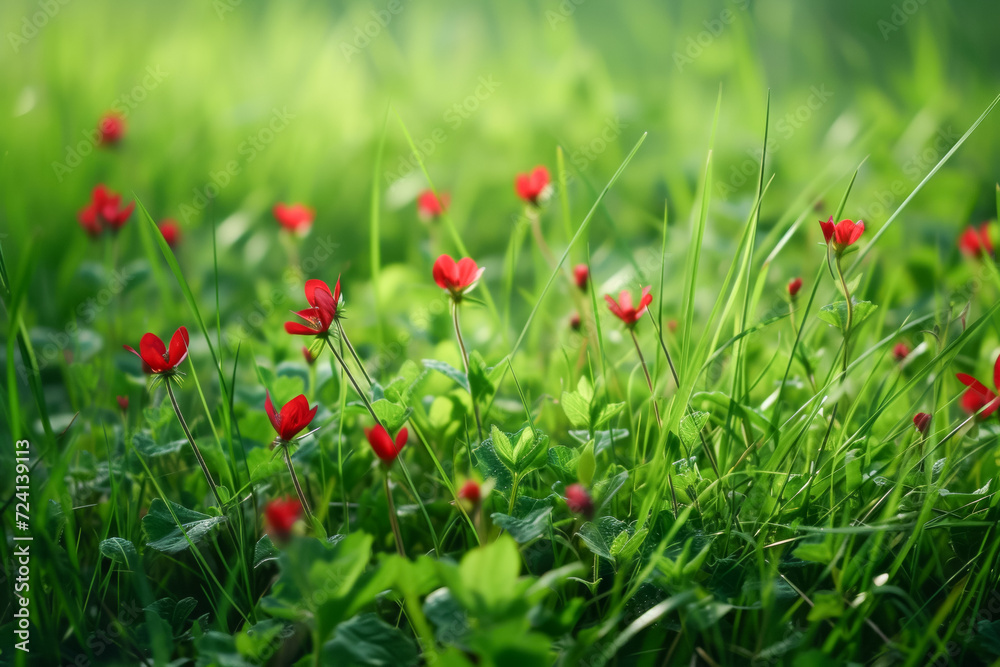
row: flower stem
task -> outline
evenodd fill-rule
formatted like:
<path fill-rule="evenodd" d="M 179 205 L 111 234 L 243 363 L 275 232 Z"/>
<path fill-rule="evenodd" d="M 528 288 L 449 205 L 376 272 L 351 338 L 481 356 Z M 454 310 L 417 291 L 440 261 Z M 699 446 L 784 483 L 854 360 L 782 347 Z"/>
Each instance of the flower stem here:
<path fill-rule="evenodd" d="M 839 256 L 836 261 L 837 272 L 845 298 L 847 306 L 847 319 L 844 331 L 844 350 L 842 370 L 845 376 L 847 371 L 849 358 L 849 342 L 852 324 L 853 314 L 853 307 L 852 300 L 841 265 Z"/>
<path fill-rule="evenodd" d="M 508 515 L 513 515 L 517 494 L 518 487 L 520 480 L 519 474 L 514 474 L 512 484 L 508 510 Z"/>
<path fill-rule="evenodd" d="M 198 447 L 181 412 L 173 392 L 171 382 L 168 378 L 165 382 L 168 395 L 175 413 L 192 449 L 216 500 L 221 510 L 224 506 L 217 487 L 207 466 L 207 464 Z"/>
<path fill-rule="evenodd" d="M 554 270 L 558 264 L 541 231 L 539 217 L 539 211 L 536 207 L 528 205 L 526 215 L 529 220 L 535 242 L 547 262 Z"/>
<path fill-rule="evenodd" d="M 350 341 L 338 318 L 337 325 L 341 335 L 342 340 L 346 343 L 347 347 L 359 368 L 364 376 L 366 381 L 370 387 L 373 383 L 364 366 Z"/>
<path fill-rule="evenodd" d="M 292 481 L 300 502 L 307 515 L 311 518 L 312 514 L 310 506 L 304 494 L 293 466 L 290 456 L 288 443 L 283 442 L 278 446 L 282 447 L 285 461 L 291 477 Z"/>
<path fill-rule="evenodd" d="M 389 471 L 386 469 L 384 479 L 384 487 L 387 499 L 387 504 L 390 522 L 392 529 L 398 553 L 401 557 L 406 558 L 406 555 L 398 522 L 398 518 L 396 512 L 390 488 L 389 479 Z"/>
<path fill-rule="evenodd" d="M 327 345 L 341 366 L 350 381 L 356 392 L 361 398 L 370 414 L 377 425 L 383 425 L 375 413 L 371 404 L 366 394 L 361 389 L 341 356 L 333 345 L 330 339 L 326 338 Z"/>
<path fill-rule="evenodd" d="M 662 428 L 662 421 L 656 401 L 655 391 L 647 365 L 641 351 L 634 329 L 630 327 L 629 330 L 631 335 L 641 363 L 647 383 L 649 389 L 651 393 L 651 400 L 653 404 L 655 416 L 659 427 Z M 672 363 L 670 368 L 673 368 Z"/>
<path fill-rule="evenodd" d="M 452 300 L 452 306 L 453 320 L 456 336 L 460 349 L 467 381 L 469 385 L 470 398 L 473 406 L 479 440 L 483 440 L 482 426 L 478 403 L 475 395 L 472 390 L 472 386 L 470 374 L 470 365 L 468 353 L 461 333 L 458 304 Z"/>

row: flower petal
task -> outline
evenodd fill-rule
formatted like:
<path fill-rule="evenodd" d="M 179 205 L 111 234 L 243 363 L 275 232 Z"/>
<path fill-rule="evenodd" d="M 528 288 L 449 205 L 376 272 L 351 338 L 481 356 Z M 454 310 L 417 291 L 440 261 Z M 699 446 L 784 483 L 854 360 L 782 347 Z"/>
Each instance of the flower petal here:
<path fill-rule="evenodd" d="M 443 289 L 449 289 L 455 284 L 458 270 L 457 266 L 453 258 L 449 255 L 443 254 L 436 259 L 433 268 L 433 276 L 437 285 Z"/>
<path fill-rule="evenodd" d="M 188 355 L 189 341 L 189 335 L 186 327 L 182 326 L 175 331 L 170 343 L 169 356 L 169 360 L 168 364 L 170 368 L 174 368 L 181 364 Z"/>
<path fill-rule="evenodd" d="M 281 431 L 281 420 L 280 415 L 276 414 L 274 407 L 268 392 L 266 390 L 265 410 L 272 425 L 276 432 L 280 435 Z"/>
<path fill-rule="evenodd" d="M 150 367 L 154 373 L 169 369 L 163 356 L 166 354 L 166 348 L 163 342 L 159 337 L 152 333 L 145 333 L 140 341 L 140 356 Z"/>

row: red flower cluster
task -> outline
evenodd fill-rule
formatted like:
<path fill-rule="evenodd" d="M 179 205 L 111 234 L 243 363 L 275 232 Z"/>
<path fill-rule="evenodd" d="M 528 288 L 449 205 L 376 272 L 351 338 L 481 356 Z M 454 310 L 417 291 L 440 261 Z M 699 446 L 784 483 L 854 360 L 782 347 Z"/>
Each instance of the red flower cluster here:
<path fill-rule="evenodd" d="M 372 428 L 366 428 L 365 431 L 368 441 L 378 458 L 390 466 L 395 461 L 408 439 L 408 432 L 405 427 L 401 429 L 394 440 L 388 433 L 384 427 L 380 424 Z"/>
<path fill-rule="evenodd" d="M 585 264 L 578 264 L 573 268 L 574 279 L 578 288 L 585 291 L 587 287 L 589 279 L 589 267 Z"/>
<path fill-rule="evenodd" d="M 610 311 L 624 323 L 628 327 L 633 327 L 652 301 L 652 297 L 650 293 L 651 286 L 647 286 L 642 289 L 642 294 L 638 306 L 634 307 L 630 293 L 626 290 L 621 291 L 617 302 L 609 295 L 605 295 Z"/>
<path fill-rule="evenodd" d="M 573 484 L 566 487 L 565 492 L 565 496 L 568 509 L 572 512 L 583 516 L 588 519 L 592 518 L 595 510 L 593 501 L 588 491 L 581 484 Z"/>
<path fill-rule="evenodd" d="M 164 219 L 159 225 L 159 229 L 164 239 L 171 248 L 175 248 L 179 242 L 181 237 L 180 225 L 175 221 L 171 219 Z"/>
<path fill-rule="evenodd" d="M 97 237 L 106 229 L 116 232 L 120 230 L 128 220 L 135 206 L 134 201 L 123 207 L 121 203 L 122 199 L 120 195 L 110 190 L 101 183 L 92 190 L 91 200 L 78 214 L 79 223 L 90 236 Z"/>
<path fill-rule="evenodd" d="M 919 413 L 914 416 L 913 421 L 915 427 L 920 434 L 925 434 L 931 420 L 931 415 L 926 413 Z"/>
<path fill-rule="evenodd" d="M 189 337 L 186 327 L 180 326 L 170 340 L 169 352 L 161 339 L 153 333 L 147 333 L 141 338 L 139 352 L 126 344 L 123 348 L 139 357 L 150 370 L 152 374 L 172 375 L 188 355 Z"/>
<path fill-rule="evenodd" d="M 865 230 L 864 222 L 860 220 L 856 223 L 847 219 L 841 221 L 835 224 L 832 216 L 826 221 L 820 221 L 821 228 L 823 232 L 827 245 L 830 246 L 837 255 L 841 255 L 848 247 L 856 242 L 861 236 Z"/>
<path fill-rule="evenodd" d="M 276 412 L 268 393 L 266 393 L 265 408 L 270 421 L 281 440 L 289 442 L 311 423 L 318 409 L 318 405 L 310 409 L 307 398 L 303 395 L 299 395 L 287 402 L 282 408 L 280 412 Z"/>
<path fill-rule="evenodd" d="M 474 288 L 486 268 L 480 268 L 473 259 L 466 257 L 457 262 L 449 255 L 444 254 L 438 257 L 433 266 L 433 277 L 438 286 L 449 291 L 453 299 L 458 302 L 464 294 Z"/>
<path fill-rule="evenodd" d="M 302 349 L 303 356 L 306 362 L 310 366 L 314 364 L 317 358 L 311 351 L 308 346 L 303 346 Z"/>
<path fill-rule="evenodd" d="M 129 405 L 129 398 L 126 396 L 122 396 L 118 395 L 120 396 L 116 396 L 116 400 L 120 408 L 123 412 L 127 412 Z"/>
<path fill-rule="evenodd" d="M 993 254 L 993 246 L 989 236 L 988 223 L 982 223 L 977 230 L 974 226 L 968 226 L 959 238 L 958 245 L 962 253 L 969 257 L 975 258 Z"/>
<path fill-rule="evenodd" d="M 463 500 L 467 501 L 473 505 L 478 505 L 481 499 L 481 485 L 475 480 L 470 479 L 464 483 L 458 492 L 457 496 L 459 500 Z"/>
<path fill-rule="evenodd" d="M 98 123 L 98 141 L 100 145 L 113 145 L 118 143 L 121 139 L 125 130 L 125 121 L 123 117 L 117 113 L 112 111 L 105 114 Z"/>
<path fill-rule="evenodd" d="M 315 212 L 313 209 L 302 204 L 295 204 L 287 205 L 283 203 L 276 203 L 272 210 L 274 216 L 281 226 L 288 231 L 297 235 L 302 236 L 308 233 L 314 220 Z"/>
<path fill-rule="evenodd" d="M 418 214 L 421 219 L 426 220 L 430 220 L 438 218 L 449 206 L 450 202 L 450 196 L 446 193 L 442 193 L 438 198 L 431 189 L 421 192 L 417 199 Z"/>
<path fill-rule="evenodd" d="M 968 388 L 961 397 L 962 408 L 969 414 L 978 414 L 978 418 L 984 420 L 994 413 L 1000 405 L 1000 400 L 995 393 L 976 379 L 964 373 L 957 373 L 956 378 Z M 993 381 L 996 388 L 1000 389 L 1000 357 L 998 357 L 994 366 Z"/>
<path fill-rule="evenodd" d="M 340 280 L 339 276 L 333 293 L 324 281 L 313 279 L 307 281 L 304 288 L 306 299 L 311 307 L 294 313 L 307 323 L 285 322 L 285 329 L 287 333 L 295 335 L 312 335 L 323 336 L 327 335 L 332 322 L 337 319 L 340 296 Z"/>
<path fill-rule="evenodd" d="M 905 360 L 910 353 L 912 349 L 904 342 L 900 342 L 895 345 L 893 349 L 893 355 L 894 359 L 898 362 Z"/>
<path fill-rule="evenodd" d="M 276 499 L 267 504 L 264 512 L 267 532 L 272 538 L 280 541 L 287 540 L 291 535 L 293 527 L 302 515 L 302 506 L 299 500 L 295 498 Z"/>
<path fill-rule="evenodd" d="M 536 167 L 529 173 L 518 174 L 515 180 L 515 189 L 518 196 L 527 203 L 537 206 L 551 194 L 551 181 L 549 173 L 546 167 L 540 165 Z"/>

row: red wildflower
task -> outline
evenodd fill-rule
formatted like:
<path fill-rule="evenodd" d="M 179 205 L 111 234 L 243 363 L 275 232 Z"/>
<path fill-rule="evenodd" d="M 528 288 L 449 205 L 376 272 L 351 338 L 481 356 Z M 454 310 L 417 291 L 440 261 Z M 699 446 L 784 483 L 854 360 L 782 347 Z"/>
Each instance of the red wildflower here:
<path fill-rule="evenodd" d="M 962 253 L 970 257 L 980 257 L 984 255 L 991 255 L 993 252 L 993 247 L 989 236 L 988 223 L 984 223 L 979 226 L 978 230 L 972 226 L 967 227 L 959 238 L 958 244 Z"/>
<path fill-rule="evenodd" d="M 570 327 L 575 331 L 579 331 L 581 327 L 581 319 L 579 313 L 574 313 L 570 318 Z"/>
<path fill-rule="evenodd" d="M 137 356 L 150 368 L 153 374 L 173 374 L 178 366 L 184 361 L 188 354 L 189 336 L 186 327 L 180 326 L 173 335 L 170 342 L 169 351 L 159 337 L 152 333 L 147 333 L 141 338 L 139 352 L 127 345 L 122 346 Z"/>
<path fill-rule="evenodd" d="M 594 513 L 594 506 L 592 498 L 586 489 L 581 484 L 572 484 L 565 488 L 567 506 L 571 512 L 581 515 L 588 519 L 592 517 Z"/>
<path fill-rule="evenodd" d="M 121 206 L 121 196 L 102 184 L 98 184 L 92 192 L 91 201 L 78 214 L 78 219 L 82 227 L 92 236 L 98 236 L 106 227 L 116 232 L 126 223 L 136 205 L 133 201 L 124 207 Z"/>
<path fill-rule="evenodd" d="M 177 222 L 171 219 L 165 219 L 159 224 L 159 228 L 162 235 L 167 243 L 171 248 L 175 248 L 179 242 L 181 235 L 180 227 Z"/>
<path fill-rule="evenodd" d="M 276 499 L 269 502 L 265 508 L 265 520 L 268 534 L 274 539 L 285 540 L 290 537 L 293 527 L 302 515 L 302 507 L 300 501 L 294 497 L 285 499 Z"/>
<path fill-rule="evenodd" d="M 537 166 L 529 173 L 518 174 L 515 181 L 515 189 L 519 197 L 528 203 L 536 206 L 547 198 L 551 192 L 550 180 L 550 176 L 546 167 L 542 166 Z"/>
<path fill-rule="evenodd" d="M 455 301 L 459 301 L 464 293 L 474 288 L 486 268 L 479 268 L 474 260 L 470 258 L 462 258 L 457 264 L 451 256 L 444 254 L 437 258 L 433 267 L 433 277 L 438 286 L 449 291 Z"/>
<path fill-rule="evenodd" d="M 904 342 L 900 342 L 895 345 L 893 349 L 893 357 L 897 362 L 902 361 L 910 354 L 911 348 Z"/>
<path fill-rule="evenodd" d="M 313 209 L 302 204 L 295 204 L 287 205 L 283 203 L 276 203 L 272 210 L 274 216 L 283 228 L 291 232 L 301 236 L 306 234 L 310 229 L 314 220 L 315 212 Z"/>
<path fill-rule="evenodd" d="M 803 285 L 803 281 L 800 277 L 796 277 L 789 282 L 787 288 L 789 296 L 794 299 L 797 295 Z"/>
<path fill-rule="evenodd" d="M 925 433 L 931 420 L 931 415 L 926 413 L 916 413 L 913 419 L 914 426 L 921 434 Z"/>
<path fill-rule="evenodd" d="M 378 425 L 373 428 L 365 428 L 366 436 L 372 448 L 377 456 L 388 465 L 392 464 L 398 456 L 408 439 L 408 432 L 405 427 L 400 430 L 394 441 L 382 425 Z"/>
<path fill-rule="evenodd" d="M 269 394 L 266 392 L 265 408 L 271 423 L 281 440 L 288 442 L 294 439 L 296 435 L 309 425 L 317 412 L 318 405 L 310 409 L 307 398 L 300 394 L 286 403 L 281 409 L 280 413 L 276 413 Z"/>
<path fill-rule="evenodd" d="M 845 249 L 856 242 L 864 232 L 864 223 L 860 220 L 856 223 L 847 219 L 834 224 L 832 215 L 828 221 L 820 221 L 820 223 L 827 245 L 832 247 L 835 253 L 839 255 L 843 253 Z"/>
<path fill-rule="evenodd" d="M 126 396 L 122 396 L 118 395 L 120 396 L 116 396 L 117 403 L 119 404 L 120 408 L 123 412 L 127 412 L 129 405 L 129 398 Z"/>
<path fill-rule="evenodd" d="M 957 373 L 956 378 L 968 388 L 961 397 L 962 408 L 969 414 L 977 414 L 980 419 L 986 419 L 995 412 L 1000 405 L 1000 400 L 995 393 L 976 379 L 964 373 Z M 995 387 L 1000 388 L 1000 357 L 998 357 L 994 365 L 993 380 Z"/>
<path fill-rule="evenodd" d="M 125 126 L 125 121 L 123 117 L 117 113 L 112 111 L 105 114 L 100 120 L 98 124 L 98 142 L 102 145 L 110 145 L 117 144 L 124 134 Z"/>
<path fill-rule="evenodd" d="M 418 196 L 417 201 L 418 214 L 421 219 L 426 220 L 434 219 L 438 217 L 449 207 L 450 201 L 450 195 L 446 193 L 442 193 L 440 197 L 437 197 L 432 190 L 425 190 Z"/>
<path fill-rule="evenodd" d="M 647 286 L 642 289 L 642 295 L 638 306 L 634 308 L 630 293 L 626 290 L 621 291 L 617 302 L 609 295 L 604 296 L 612 313 L 621 320 L 629 327 L 633 327 L 652 301 L 652 297 L 650 293 L 650 286 Z"/>
<path fill-rule="evenodd" d="M 312 353 L 308 346 L 303 346 L 302 349 L 303 356 L 305 360 L 308 365 L 313 365 L 315 362 L 317 357 Z"/>
<path fill-rule="evenodd" d="M 470 479 L 463 484 L 457 495 L 458 499 L 467 501 L 474 505 L 478 505 L 481 499 L 481 486 L 477 481 Z"/>
<path fill-rule="evenodd" d="M 294 313 L 308 324 L 304 324 L 297 322 L 285 322 L 285 328 L 287 333 L 295 335 L 326 335 L 332 322 L 337 318 L 340 299 L 340 277 L 332 293 L 324 281 L 313 279 L 307 281 L 304 290 L 307 301 L 311 307 Z"/>
<path fill-rule="evenodd" d="M 575 266 L 573 270 L 575 282 L 579 289 L 586 290 L 589 278 L 589 267 L 585 264 L 579 264 Z"/>

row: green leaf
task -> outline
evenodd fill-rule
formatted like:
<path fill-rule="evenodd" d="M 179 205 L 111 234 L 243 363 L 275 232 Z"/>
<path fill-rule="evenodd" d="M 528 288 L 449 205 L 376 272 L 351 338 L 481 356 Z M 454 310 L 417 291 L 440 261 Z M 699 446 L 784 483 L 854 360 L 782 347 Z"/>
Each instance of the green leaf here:
<path fill-rule="evenodd" d="M 578 534 L 582 542 L 595 554 L 608 560 L 613 560 L 612 545 L 621 532 L 627 530 L 627 524 L 611 516 L 603 516 L 593 522 L 588 522 L 582 525 Z"/>
<path fill-rule="evenodd" d="M 515 471 L 519 474 L 525 474 L 546 465 L 549 439 L 547 435 L 527 427 L 516 434 L 518 438 L 514 450 Z"/>
<path fill-rule="evenodd" d="M 592 424 L 593 428 L 599 427 L 609 421 L 620 412 L 627 405 L 623 402 L 604 405 L 594 418 Z"/>
<path fill-rule="evenodd" d="M 168 597 L 157 600 L 143 609 L 153 612 L 169 625 L 175 637 L 182 634 L 188 618 L 197 606 L 197 601 L 192 597 L 188 597 L 178 600 Z"/>
<path fill-rule="evenodd" d="M 406 422 L 412 412 L 412 408 L 406 408 L 391 402 L 386 399 L 380 399 L 372 402 L 372 408 L 376 415 L 390 434 L 394 434 L 398 432 Z"/>
<path fill-rule="evenodd" d="M 682 442 L 689 448 L 690 448 L 700 441 L 700 433 L 707 423 L 710 415 L 706 412 L 697 411 L 685 416 L 681 419 L 679 429 Z"/>
<path fill-rule="evenodd" d="M 550 524 L 550 519 L 553 508 L 549 507 L 542 507 L 530 512 L 522 518 L 515 517 L 500 513 L 494 513 L 491 517 L 495 525 L 505 530 L 519 543 L 527 543 L 545 534 Z"/>
<path fill-rule="evenodd" d="M 135 547 L 132 542 L 120 537 L 113 537 L 104 540 L 100 543 L 99 548 L 101 554 L 116 563 L 122 563 L 131 568 L 133 564 L 137 561 L 138 555 Z"/>
<path fill-rule="evenodd" d="M 451 365 L 444 362 L 432 359 L 424 359 L 422 362 L 425 368 L 439 372 L 450 378 L 469 393 L 470 387 L 469 381 L 464 372 L 451 366 Z"/>
<path fill-rule="evenodd" d="M 846 330 L 848 317 L 846 300 L 823 306 L 817 314 L 820 319 L 837 328 L 842 332 Z M 866 319 L 878 306 L 868 301 L 852 301 L 853 305 L 852 323 L 851 324 L 852 328 L 856 327 Z"/>
<path fill-rule="evenodd" d="M 365 613 L 350 619 L 337 626 L 333 639 L 322 647 L 323 664 L 343 666 L 406 666 L 418 664 L 418 650 L 414 642 L 399 629 L 384 622 L 375 613 Z"/>
<path fill-rule="evenodd" d="M 516 461 L 514 455 L 514 450 L 509 439 L 506 434 L 501 432 L 494 424 L 491 429 L 491 436 L 490 441 L 493 449 L 499 459 L 507 469 L 513 473 L 517 471 Z"/>
<path fill-rule="evenodd" d="M 816 622 L 831 618 L 839 618 L 842 614 L 844 610 L 844 603 L 843 599 L 839 593 L 831 591 L 816 591 L 812 597 L 813 605 L 808 614 L 807 620 L 811 622 Z"/>
<path fill-rule="evenodd" d="M 441 577 L 446 583 L 452 595 L 463 607 L 481 622 L 490 619 L 501 619 L 510 615 L 520 616 L 527 609 L 524 593 L 530 584 L 530 579 L 520 580 L 521 558 L 514 540 L 510 535 L 503 534 L 496 541 L 468 551 L 457 566 L 444 561 L 436 561 Z"/>
<path fill-rule="evenodd" d="M 590 487 L 596 468 L 596 458 L 594 452 L 594 444 L 592 442 L 584 447 L 577 462 L 577 481 L 586 487 Z"/>
<path fill-rule="evenodd" d="M 586 429 L 590 428 L 590 402 L 577 392 L 567 392 L 563 391 L 561 399 L 561 404 L 566 415 L 572 425 L 577 428 Z"/>
<path fill-rule="evenodd" d="M 141 522 L 149 540 L 147 546 L 166 553 L 178 553 L 189 548 L 192 543 L 197 544 L 208 536 L 214 527 L 226 521 L 225 517 L 218 516 L 214 517 L 186 508 L 170 501 L 170 509 L 161 499 L 157 498 L 152 501 L 148 512 Z M 171 508 L 177 519 L 177 522 L 171 514 Z"/>
<path fill-rule="evenodd" d="M 267 562 L 276 561 L 280 555 L 280 551 L 275 547 L 269 535 L 265 535 L 260 538 L 255 547 L 254 558 L 254 567 L 255 569 Z"/>

